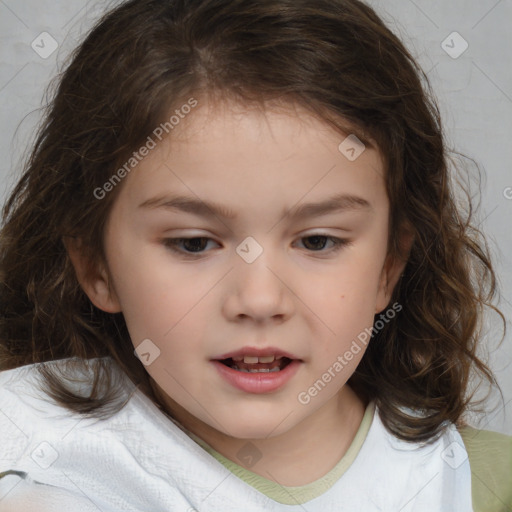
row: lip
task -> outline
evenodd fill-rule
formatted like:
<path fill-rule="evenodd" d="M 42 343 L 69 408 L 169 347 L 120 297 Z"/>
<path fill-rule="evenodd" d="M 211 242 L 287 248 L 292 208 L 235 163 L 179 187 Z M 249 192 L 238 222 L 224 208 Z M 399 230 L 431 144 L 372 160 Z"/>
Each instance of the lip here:
<path fill-rule="evenodd" d="M 225 380 L 230 384 L 238 389 L 247 393 L 259 394 L 270 393 L 276 391 L 287 383 L 297 372 L 302 362 L 295 357 L 285 368 L 277 372 L 248 373 L 235 370 L 223 364 L 217 360 L 212 360 L 212 362 L 221 376 Z M 254 353 L 250 354 L 244 351 L 242 355 L 260 355 Z M 236 355 L 240 355 L 240 351 L 231 354 Z M 228 355 L 225 359 L 232 357 Z M 282 357 L 290 357 L 286 355 Z"/>
<path fill-rule="evenodd" d="M 255 347 L 244 347 L 244 348 L 214 357 L 211 360 L 218 361 L 230 358 L 248 356 L 255 356 L 262 357 L 270 355 L 274 355 L 278 357 L 284 357 L 288 358 L 292 360 L 297 360 L 302 361 L 298 357 L 290 353 L 281 350 L 281 349 L 274 347 L 259 348 Z"/>

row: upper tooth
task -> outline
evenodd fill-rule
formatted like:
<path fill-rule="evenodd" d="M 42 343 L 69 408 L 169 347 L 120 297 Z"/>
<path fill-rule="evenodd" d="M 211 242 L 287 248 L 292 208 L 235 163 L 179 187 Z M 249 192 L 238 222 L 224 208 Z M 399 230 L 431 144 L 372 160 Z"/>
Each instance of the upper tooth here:
<path fill-rule="evenodd" d="M 243 356 L 238 356 L 231 358 L 235 361 L 242 361 L 244 359 Z"/>
<path fill-rule="evenodd" d="M 275 357 L 274 355 L 269 355 L 271 356 L 244 356 L 243 359 L 244 363 L 250 364 L 263 363 L 270 363 L 274 361 Z"/>

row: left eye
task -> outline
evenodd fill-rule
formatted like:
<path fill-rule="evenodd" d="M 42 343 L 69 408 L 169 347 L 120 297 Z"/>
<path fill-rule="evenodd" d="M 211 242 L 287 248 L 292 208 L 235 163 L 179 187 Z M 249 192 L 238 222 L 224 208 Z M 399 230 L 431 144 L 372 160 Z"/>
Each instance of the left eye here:
<path fill-rule="evenodd" d="M 321 234 L 315 234 L 300 238 L 300 240 L 308 241 L 304 246 L 312 252 L 335 252 L 352 243 L 348 240 Z M 190 238 L 166 238 L 161 242 L 172 251 L 187 255 L 203 253 L 209 240 L 215 242 L 207 237 L 194 237 Z M 332 245 L 330 249 L 324 251 L 327 241 L 331 241 Z"/>
<path fill-rule="evenodd" d="M 330 251 L 336 251 L 341 249 L 341 248 L 350 244 L 349 240 L 339 239 L 339 238 L 326 235 L 318 234 L 310 235 L 306 237 L 301 238 L 301 240 L 309 240 L 308 244 L 304 245 L 317 246 L 315 247 L 321 246 L 320 249 L 321 250 L 325 247 L 325 243 L 330 240 L 333 244 Z M 313 249 L 313 252 L 319 252 L 319 250 Z M 326 252 L 325 250 L 321 252 Z"/>

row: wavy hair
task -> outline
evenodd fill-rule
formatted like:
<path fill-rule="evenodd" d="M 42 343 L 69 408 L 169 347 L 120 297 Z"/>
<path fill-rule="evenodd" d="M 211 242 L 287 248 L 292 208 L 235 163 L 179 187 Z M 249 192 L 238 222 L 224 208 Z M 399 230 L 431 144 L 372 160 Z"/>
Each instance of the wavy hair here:
<path fill-rule="evenodd" d="M 341 133 L 355 133 L 362 141 L 375 141 L 384 158 L 390 210 L 388 252 L 403 257 L 398 234 L 407 225 L 414 236 L 404 273 L 390 300 L 403 306 L 401 313 L 374 336 L 349 383 L 360 396 L 376 402 L 386 429 L 406 441 L 431 440 L 447 422 L 460 422 L 474 395 L 469 392 L 472 372 L 495 386 L 493 373 L 477 355 L 485 306 L 504 316 L 492 303 L 498 288 L 485 237 L 472 223 L 471 198 L 466 212 L 457 204 L 439 112 L 427 78 L 406 48 L 370 7 L 357 0 L 130 0 L 119 5 L 103 16 L 72 55 L 58 79 L 22 175 L 5 205 L 0 240 L 0 369 L 70 358 L 85 365 L 95 360 L 93 385 L 86 395 L 72 391 L 65 375 L 58 375 L 46 364 L 38 365 L 47 394 L 65 407 L 82 414 L 106 415 L 120 407 L 120 385 L 106 369 L 104 356 L 110 356 L 142 391 L 159 404 L 142 363 L 136 358 L 122 314 L 108 314 L 93 306 L 79 285 L 63 241 L 65 236 L 79 239 L 90 263 L 104 261 L 103 236 L 106 219 L 123 183 L 99 201 L 95 194 L 171 112 L 191 98 L 212 98 L 264 106 L 273 101 L 298 104 Z M 411 413 L 411 409 L 423 411 L 420 417 Z"/>

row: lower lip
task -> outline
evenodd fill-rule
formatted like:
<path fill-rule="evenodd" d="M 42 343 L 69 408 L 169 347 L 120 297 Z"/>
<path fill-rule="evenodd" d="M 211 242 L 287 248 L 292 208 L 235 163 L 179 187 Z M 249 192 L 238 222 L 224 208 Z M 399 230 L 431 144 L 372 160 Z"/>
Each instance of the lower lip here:
<path fill-rule="evenodd" d="M 296 373 L 301 363 L 300 361 L 294 360 L 288 364 L 285 368 L 277 372 L 257 372 L 251 373 L 235 370 L 225 365 L 218 361 L 214 360 L 213 363 L 223 378 L 233 386 L 245 392 L 258 394 L 274 392 L 286 384 Z"/>

